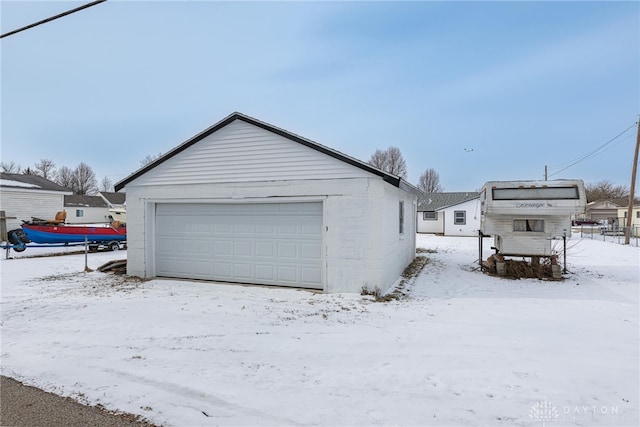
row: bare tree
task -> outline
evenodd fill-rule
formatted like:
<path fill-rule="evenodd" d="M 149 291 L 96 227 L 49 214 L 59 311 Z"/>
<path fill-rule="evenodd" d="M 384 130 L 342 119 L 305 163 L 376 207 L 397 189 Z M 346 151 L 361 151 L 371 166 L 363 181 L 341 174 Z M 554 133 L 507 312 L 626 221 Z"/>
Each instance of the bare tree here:
<path fill-rule="evenodd" d="M 107 177 L 109 176 L 105 176 L 100 182 L 99 191 L 106 192 L 112 192 L 113 190 L 113 185 L 112 181 Z"/>
<path fill-rule="evenodd" d="M 629 198 L 629 190 L 627 186 L 623 185 L 614 185 L 610 180 L 604 180 L 599 182 L 585 185 L 585 189 L 588 203 L 589 202 L 606 199 Z"/>
<path fill-rule="evenodd" d="M 35 165 L 35 171 L 37 175 L 41 176 L 46 179 L 53 180 L 55 177 L 55 171 L 56 167 L 54 162 L 49 159 L 42 159 L 37 163 Z"/>
<path fill-rule="evenodd" d="M 76 185 L 75 182 L 75 175 L 73 170 L 66 166 L 62 166 L 59 170 L 57 174 L 55 182 L 61 186 L 75 192 Z"/>
<path fill-rule="evenodd" d="M 391 146 L 386 150 L 376 150 L 369 160 L 369 164 L 387 172 L 400 177 L 401 178 L 406 179 L 407 174 L 406 163 L 401 153 L 399 148 Z"/>
<path fill-rule="evenodd" d="M 443 188 L 440 184 L 440 178 L 438 173 L 432 168 L 428 168 L 420 177 L 417 186 L 419 189 L 426 193 L 438 193 L 443 191 Z"/>
<path fill-rule="evenodd" d="M 385 170 L 387 159 L 387 151 L 378 149 L 371 155 L 370 159 L 368 163 L 373 166 L 379 169 L 384 170 Z"/>
<path fill-rule="evenodd" d="M 96 193 L 98 189 L 97 185 L 97 181 L 94 173 L 91 167 L 84 163 L 80 163 L 74 171 L 75 180 L 76 188 L 74 188 L 74 193 L 80 195 L 92 195 Z"/>
<path fill-rule="evenodd" d="M 7 173 L 18 174 L 22 171 L 20 166 L 15 164 L 16 163 L 12 161 L 10 162 L 2 162 L 0 163 L 0 167 L 2 170 L 2 172 Z"/>
<path fill-rule="evenodd" d="M 153 162 L 163 156 L 161 152 L 157 153 L 159 154 L 153 155 L 150 154 L 140 161 L 140 166 L 143 167 Z"/>

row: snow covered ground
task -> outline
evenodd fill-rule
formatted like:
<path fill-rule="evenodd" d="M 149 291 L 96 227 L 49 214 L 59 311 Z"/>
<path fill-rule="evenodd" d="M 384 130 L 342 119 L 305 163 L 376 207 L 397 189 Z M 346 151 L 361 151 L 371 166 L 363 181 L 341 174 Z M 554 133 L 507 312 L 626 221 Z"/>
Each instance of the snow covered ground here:
<path fill-rule="evenodd" d="M 84 272 L 84 254 L 39 258 L 26 258 L 43 249 L 31 249 L 1 262 L 1 337 L 2 374 L 56 393 L 115 410 L 137 413 L 157 424 L 181 426 L 235 425 L 450 425 L 588 426 L 639 425 L 640 378 L 639 367 L 639 318 L 640 249 L 576 236 L 569 241 L 569 273 L 563 282 L 498 279 L 476 271 L 477 239 L 418 235 L 418 246 L 435 251 L 421 274 L 408 286 L 409 298 L 382 304 L 367 296 L 344 294 L 327 295 L 298 290 L 171 280 L 138 281 L 96 272 Z M 126 251 L 89 253 L 89 267 L 94 269 L 111 259 L 124 258 Z M 491 240 L 485 240 L 485 259 L 490 253 Z"/>

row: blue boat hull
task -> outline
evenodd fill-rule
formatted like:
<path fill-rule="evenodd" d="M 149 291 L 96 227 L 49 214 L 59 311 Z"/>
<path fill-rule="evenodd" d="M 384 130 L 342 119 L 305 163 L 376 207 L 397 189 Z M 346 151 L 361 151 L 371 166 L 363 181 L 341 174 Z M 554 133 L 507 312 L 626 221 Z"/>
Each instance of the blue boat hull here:
<path fill-rule="evenodd" d="M 101 242 L 122 241 L 126 241 L 126 234 L 108 234 L 100 233 L 100 228 L 94 228 L 85 234 L 57 232 L 50 232 L 38 230 L 26 227 L 23 227 L 23 230 L 31 242 L 38 243 L 76 243 L 88 241 L 89 242 Z"/>

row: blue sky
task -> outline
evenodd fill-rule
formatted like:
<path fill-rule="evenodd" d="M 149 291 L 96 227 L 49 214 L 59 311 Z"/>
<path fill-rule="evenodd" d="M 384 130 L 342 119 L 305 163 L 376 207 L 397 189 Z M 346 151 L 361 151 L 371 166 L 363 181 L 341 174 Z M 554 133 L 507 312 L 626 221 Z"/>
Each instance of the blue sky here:
<path fill-rule="evenodd" d="M 366 161 L 375 150 L 397 145 L 407 161 L 408 181 L 415 184 L 423 171 L 431 167 L 438 172 L 445 191 L 474 191 L 490 180 L 542 179 L 547 164 L 550 178 L 578 178 L 590 183 L 606 180 L 629 186 L 636 131 L 632 128 L 591 157 L 561 170 L 635 124 L 640 113 L 640 2 L 316 2 L 110 1 L 0 40 L 1 58 L 1 160 L 28 167 L 45 158 L 72 168 L 83 161 L 93 167 L 99 181 L 106 175 L 115 183 L 137 170 L 143 157 L 167 151 L 236 110 Z M 1 1 L 0 24 L 4 33 L 87 2 Z"/>

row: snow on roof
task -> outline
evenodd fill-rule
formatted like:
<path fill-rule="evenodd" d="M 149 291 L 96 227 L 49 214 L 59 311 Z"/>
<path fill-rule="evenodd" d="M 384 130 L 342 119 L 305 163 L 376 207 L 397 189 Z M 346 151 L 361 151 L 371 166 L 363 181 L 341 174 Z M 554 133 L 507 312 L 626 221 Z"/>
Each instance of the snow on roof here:
<path fill-rule="evenodd" d="M 0 186 L 11 187 L 16 187 L 37 188 L 41 188 L 39 185 L 31 184 L 23 182 L 12 180 L 4 179 L 0 179 Z"/>

